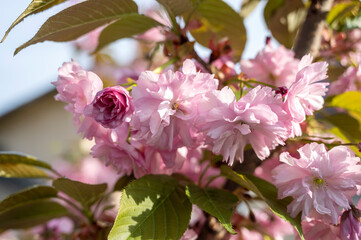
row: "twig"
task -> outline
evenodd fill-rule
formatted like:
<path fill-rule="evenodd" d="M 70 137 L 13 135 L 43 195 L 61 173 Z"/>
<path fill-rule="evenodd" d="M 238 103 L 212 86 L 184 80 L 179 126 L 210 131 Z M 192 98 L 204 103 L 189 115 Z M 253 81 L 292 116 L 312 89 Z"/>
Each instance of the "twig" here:
<path fill-rule="evenodd" d="M 210 68 L 206 62 L 199 56 L 195 50 L 194 50 L 189 54 L 191 54 L 193 58 L 203 66 L 208 73 L 212 74 L 212 72 Z"/>

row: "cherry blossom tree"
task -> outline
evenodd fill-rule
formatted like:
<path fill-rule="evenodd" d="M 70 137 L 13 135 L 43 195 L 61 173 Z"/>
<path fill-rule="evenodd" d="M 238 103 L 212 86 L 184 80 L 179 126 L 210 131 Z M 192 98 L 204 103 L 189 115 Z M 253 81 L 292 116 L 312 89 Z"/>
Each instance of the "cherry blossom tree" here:
<path fill-rule="evenodd" d="M 7 152 L 0 152 L 0 177 L 15 178 L 45 178 L 49 184 L 29 188 L 9 196 L 0 203 L 0 232 L 4 231 L 4 238 L 9 237 L 10 229 L 26 229 L 27 233 L 41 239 L 283 239 L 288 236 L 303 239 L 361 239 L 360 191 L 361 187 L 361 75 L 360 71 L 361 57 L 361 1 L 303 0 L 268 0 L 264 9 L 264 19 L 272 35 L 265 40 L 264 48 L 251 59 L 241 59 L 248 38 L 243 22 L 258 4 L 260 0 L 243 0 L 240 13 L 221 0 L 157 0 L 161 8 L 141 14 L 134 0 L 89 0 L 76 2 L 46 20 L 34 37 L 16 49 L 15 54 L 34 44 L 46 41 L 73 41 L 78 50 L 88 52 L 95 65 L 87 70 L 74 60 L 67 60 L 58 70 L 58 79 L 52 83 L 58 92 L 54 99 L 63 102 L 81 136 L 93 142 L 90 152 L 73 167 L 52 166 L 26 154 Z M 100 50 L 122 38 L 136 38 L 141 53 L 129 67 L 121 67 L 108 60 L 113 58 Z M 29 15 L 44 11 L 66 0 L 33 0 L 6 32 L 3 41 L 12 29 Z M 209 56 L 202 59 L 194 46 L 197 42 L 210 50 Z M 280 45 L 270 42 L 271 37 Z"/>

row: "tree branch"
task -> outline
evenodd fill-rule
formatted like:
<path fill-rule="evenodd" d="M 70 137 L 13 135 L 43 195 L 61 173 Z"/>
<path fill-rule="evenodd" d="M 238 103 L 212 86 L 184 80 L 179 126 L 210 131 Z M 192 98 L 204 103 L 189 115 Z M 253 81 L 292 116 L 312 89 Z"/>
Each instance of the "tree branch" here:
<path fill-rule="evenodd" d="M 322 31 L 324 27 L 326 17 L 332 6 L 334 0 L 311 0 L 311 4 L 308 10 L 307 15 L 302 27 L 297 36 L 297 39 L 294 45 L 295 58 L 300 58 L 304 55 L 309 53 L 313 56 L 317 56 L 320 47 L 321 41 L 321 37 Z"/>

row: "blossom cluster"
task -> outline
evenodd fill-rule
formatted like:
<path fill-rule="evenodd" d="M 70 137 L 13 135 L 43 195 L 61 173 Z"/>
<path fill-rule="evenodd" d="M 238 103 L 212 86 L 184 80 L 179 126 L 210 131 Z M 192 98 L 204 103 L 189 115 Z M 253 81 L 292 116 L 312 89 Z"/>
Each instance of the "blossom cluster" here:
<path fill-rule="evenodd" d="M 111 165 L 121 174 L 133 174 L 137 178 L 147 174 L 167 174 L 181 172 L 197 182 L 201 171 L 207 167 L 199 162 L 205 149 L 222 156 L 223 161 L 231 165 L 236 161 L 243 162 L 246 145 L 251 146 L 258 158 L 262 160 L 266 159 L 277 146 L 284 145 L 287 139 L 302 135 L 301 125 L 309 115 L 322 108 L 327 90 L 327 62 L 312 62 L 313 58 L 308 54 L 299 60 L 294 58 L 293 52 L 281 46 L 275 49 L 269 43 L 253 60 L 241 60 L 241 69 L 252 81 L 239 90 L 220 81 L 230 78 L 217 79 L 212 74 L 201 72 L 196 64 L 191 60 L 185 60 L 180 72 L 169 69 L 160 73 L 153 71 L 144 71 L 131 83 L 103 88 L 102 81 L 95 73 L 83 70 L 77 62 L 64 63 L 59 70 L 59 78 L 54 84 L 58 91 L 56 99 L 67 103 L 66 110 L 74 114 L 73 120 L 85 138 L 94 140 L 95 144 L 92 148 L 92 155 L 104 161 L 106 165 Z M 280 199 L 291 195 L 294 199 L 287 209 L 293 218 L 301 212 L 305 231 L 320 220 L 324 227 L 315 232 L 306 232 L 311 239 L 325 229 L 331 232 L 332 224 L 338 224 L 343 214 L 343 229 L 353 224 L 351 199 L 356 193 L 361 184 L 361 166 L 358 159 L 345 147 L 335 147 L 328 152 L 324 145 L 313 143 L 301 147 L 296 155 L 282 153 L 271 176 L 267 177 L 278 187 Z M 211 168 L 205 173 L 210 175 L 219 173 L 219 169 Z M 340 229 L 334 228 L 338 231 L 335 236 L 340 237 Z M 237 78 L 247 84 L 247 79 Z"/>
<path fill-rule="evenodd" d="M 301 134 L 300 125 L 305 119 L 306 115 L 312 115 L 314 111 L 322 108 L 327 83 L 321 81 L 326 78 L 327 64 L 323 62 L 312 63 L 312 58 L 309 54 L 300 61 L 293 60 L 298 64 L 298 71 L 289 75 L 285 93 L 280 94 L 277 90 L 270 87 L 258 85 L 252 89 L 246 89 L 244 96 L 237 100 L 234 92 L 228 86 L 218 89 L 220 83 L 212 74 L 199 72 L 192 60 L 185 60 L 181 71 L 168 70 L 159 74 L 151 71 L 142 72 L 129 93 L 124 87 L 118 85 L 103 89 L 101 80 L 96 74 L 83 70 L 76 62 L 66 63 L 59 69 L 59 79 L 54 83 L 59 93 L 55 98 L 69 104 L 65 108 L 74 114 L 74 121 L 85 138 L 95 139 L 95 145 L 92 150 L 93 155 L 114 166 L 120 173 L 129 174 L 133 171 L 137 177 L 150 173 L 168 173 L 181 168 L 185 160 L 181 157 L 180 150 L 185 149 L 190 156 L 198 149 L 208 149 L 223 156 L 223 160 L 231 165 L 236 160 L 242 162 L 244 149 L 247 144 L 251 145 L 260 160 L 267 158 L 275 147 L 283 144 L 287 139 Z M 268 61 L 276 61 L 280 54 L 292 57 L 285 49 L 281 48 Z M 264 57 L 247 64 L 259 69 L 263 66 Z M 268 45 L 264 51 L 268 51 Z"/>

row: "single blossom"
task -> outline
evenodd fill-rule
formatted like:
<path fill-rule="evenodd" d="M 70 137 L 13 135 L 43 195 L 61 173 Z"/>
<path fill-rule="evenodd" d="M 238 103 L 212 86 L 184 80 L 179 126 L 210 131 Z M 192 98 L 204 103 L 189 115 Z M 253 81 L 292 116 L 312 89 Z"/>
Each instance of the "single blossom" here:
<path fill-rule="evenodd" d="M 303 122 L 307 115 L 312 115 L 314 111 L 319 110 L 323 107 L 324 100 L 323 98 L 326 94 L 328 83 L 324 82 L 319 82 L 327 78 L 327 68 L 328 64 L 325 62 L 312 63 L 313 58 L 309 55 L 305 55 L 298 64 L 298 70 L 295 81 L 290 86 L 284 98 L 285 100 L 285 109 L 292 118 L 291 124 L 293 125 L 293 129 L 290 135 L 290 137 L 302 135 L 302 132 L 299 124 Z"/>
<path fill-rule="evenodd" d="M 341 240 L 357 240 L 361 239 L 361 215 L 359 210 L 355 208 L 351 210 L 345 211 L 342 215 L 341 219 L 340 230 Z"/>
<path fill-rule="evenodd" d="M 86 107 L 84 112 L 86 116 L 92 117 L 105 128 L 115 128 L 123 122 L 130 122 L 132 116 L 134 111 L 134 107 L 130 96 L 128 91 L 124 88 L 120 86 L 114 86 L 112 87 L 108 87 L 97 93 L 92 103 Z"/>
<path fill-rule="evenodd" d="M 281 96 L 276 94 L 271 88 L 258 86 L 250 91 L 243 97 L 237 101 L 232 90 L 225 86 L 221 91 L 216 90 L 205 94 L 204 98 L 200 103 L 201 114 L 197 122 L 198 128 L 207 135 L 207 142 L 214 153 L 223 155 L 223 160 L 232 165 L 235 159 L 243 162 L 243 152 L 246 145 L 250 144 L 259 158 L 264 159 L 270 155 L 270 150 L 274 149 L 277 145 L 283 144 L 288 135 L 289 127 L 289 118 L 286 112 L 282 108 L 283 103 Z"/>
<path fill-rule="evenodd" d="M 56 100 L 64 102 L 69 104 L 64 108 L 68 111 L 74 114 L 74 120 L 76 121 L 80 120 L 78 118 L 82 115 L 85 107 L 92 102 L 97 92 L 103 89 L 103 84 L 100 78 L 94 73 L 89 71 L 85 71 L 77 62 L 73 61 L 71 62 L 65 63 L 59 68 L 58 73 L 58 77 L 57 81 L 51 83 L 57 88 L 58 93 L 55 97 Z"/>
<path fill-rule="evenodd" d="M 143 72 L 140 76 L 136 87 L 133 87 L 132 94 L 134 100 L 135 112 L 133 116 L 131 124 L 133 128 L 135 139 L 145 144 L 160 150 L 172 151 L 181 146 L 192 146 L 196 137 L 196 132 L 192 124 L 193 119 L 196 117 L 198 112 L 197 107 L 201 95 L 218 87 L 218 81 L 210 74 L 197 72 L 194 63 L 190 60 L 186 60 L 183 65 L 182 72 L 173 72 L 170 70 L 164 73 L 158 74 L 149 71 Z"/>
<path fill-rule="evenodd" d="M 255 58 L 250 60 L 241 60 L 241 69 L 249 78 L 253 78 L 258 81 L 270 84 L 278 87 L 282 87 L 284 86 L 289 87 L 295 80 L 296 75 L 297 71 L 297 67 L 299 60 L 294 57 L 294 52 L 286 49 L 283 45 L 279 46 L 275 51 L 270 44 L 267 44 L 263 50 L 259 52 Z"/>
<path fill-rule="evenodd" d="M 280 161 L 284 163 L 274 169 L 273 172 L 274 182 L 278 189 L 278 197 L 283 198 L 291 195 L 294 199 L 288 206 L 287 209 L 291 216 L 296 217 L 302 210 L 302 219 L 309 215 L 311 210 L 315 210 L 319 214 L 325 219 L 330 221 L 334 224 L 338 224 L 338 219 L 341 213 L 340 208 L 347 210 L 350 209 L 349 202 L 357 190 L 357 185 L 361 185 L 361 170 L 360 159 L 352 152 L 344 146 L 337 146 L 328 151 L 323 144 L 312 143 L 305 145 L 298 150 L 300 157 L 295 159 L 287 152 L 280 154 Z"/>

